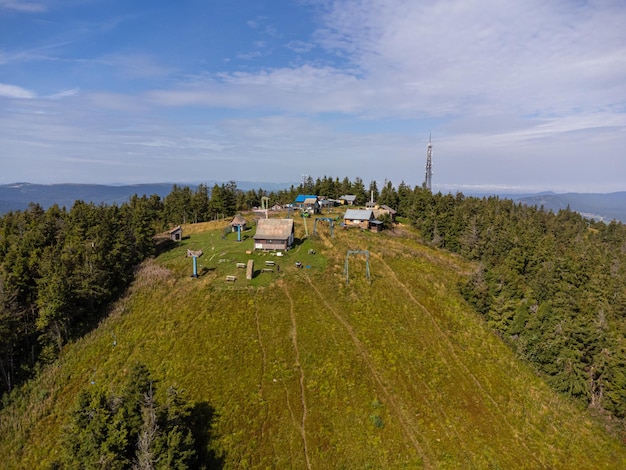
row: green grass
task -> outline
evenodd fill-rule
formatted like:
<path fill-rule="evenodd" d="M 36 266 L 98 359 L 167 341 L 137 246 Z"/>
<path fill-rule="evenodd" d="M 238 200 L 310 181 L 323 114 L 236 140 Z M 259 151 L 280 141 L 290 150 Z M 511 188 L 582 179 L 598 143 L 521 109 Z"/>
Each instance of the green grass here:
<path fill-rule="evenodd" d="M 314 242 L 310 239 L 304 237 L 304 233 L 298 234 L 303 238 L 297 238 L 294 247 L 287 251 L 280 251 L 281 257 L 274 252 L 254 251 L 254 228 L 242 232 L 241 241 L 238 241 L 237 233 L 233 232 L 223 235 L 223 228 L 201 231 L 192 226 L 194 231 L 191 235 L 187 235 L 171 249 L 160 256 L 158 261 L 179 276 L 193 276 L 193 259 L 186 256 L 188 249 L 195 251 L 202 250 L 203 255 L 197 259 L 198 281 L 204 281 L 204 283 L 225 282 L 226 276 L 236 276 L 237 280 L 233 286 L 240 287 L 255 287 L 268 286 L 282 276 L 279 268 L 284 271 L 295 265 L 298 260 L 309 270 L 323 270 L 326 266 L 326 259 L 322 256 L 308 253 L 313 249 Z M 237 263 L 247 264 L 250 259 L 254 262 L 254 272 L 251 280 L 246 280 L 246 268 L 237 268 Z M 210 225 L 205 224 L 198 224 L 201 229 Z M 266 265 L 266 262 L 273 262 L 274 266 Z M 272 272 L 262 270 L 272 268 Z"/>
<path fill-rule="evenodd" d="M 91 381 L 114 388 L 135 362 L 144 362 L 162 385 L 180 387 L 190 400 L 215 407 L 213 450 L 222 456 L 225 468 L 564 468 L 626 468 L 626 447 L 601 429 L 586 412 L 550 390 L 529 368 L 519 363 L 507 348 L 457 294 L 457 284 L 474 268 L 460 258 L 422 246 L 409 231 L 402 235 L 380 234 L 336 228 L 332 239 L 327 230 L 305 240 L 303 222 L 297 219 L 296 236 L 300 243 L 280 259 L 281 272 L 260 273 L 249 281 L 235 263 L 253 259 L 256 267 L 279 258 L 259 253 L 245 254 L 252 246 L 251 236 L 239 243 L 234 233 L 222 239 L 222 225 L 212 224 L 185 228 L 188 239 L 143 267 L 127 296 L 119 301 L 97 330 L 66 347 L 61 358 L 31 383 L 0 413 L 0 451 L 7 468 L 46 468 L 58 451 L 60 430 L 79 390 L 90 387 Z M 345 284 L 344 267 L 347 250 L 370 250 L 371 280 L 365 278 L 365 258 L 350 257 L 350 284 Z M 192 261 L 184 256 L 188 248 L 204 250 L 198 265 L 206 269 L 198 279 L 191 279 Z M 225 283 L 225 275 L 239 275 L 236 283 Z M 311 268 L 295 269 L 295 260 Z"/>

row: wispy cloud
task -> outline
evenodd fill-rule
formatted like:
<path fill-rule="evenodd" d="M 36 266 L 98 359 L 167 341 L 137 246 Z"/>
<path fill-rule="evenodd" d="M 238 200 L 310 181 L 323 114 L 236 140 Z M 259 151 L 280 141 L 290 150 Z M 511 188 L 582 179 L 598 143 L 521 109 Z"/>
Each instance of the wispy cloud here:
<path fill-rule="evenodd" d="M 0 83 L 0 96 L 9 98 L 22 99 L 31 99 L 36 97 L 36 94 L 32 91 L 22 87 L 13 85 Z"/>
<path fill-rule="evenodd" d="M 17 0 L 0 0 L 0 9 L 4 8 L 5 9 L 17 11 L 27 13 L 37 13 L 44 12 L 48 9 L 45 4 L 40 2 L 33 2 Z"/>
<path fill-rule="evenodd" d="M 600 8 L 592 4 L 573 7 L 568 3 L 546 3 L 535 0 L 513 5 L 494 2 L 487 9 L 482 1 L 450 2 L 406 2 L 398 0 L 334 1 L 324 17 L 324 25 L 315 33 L 315 43 L 338 57 L 339 63 L 307 63 L 293 67 L 265 68 L 250 72 L 223 73 L 216 75 L 227 88 L 212 81 L 195 85 L 193 91 L 186 84 L 157 92 L 161 96 L 169 96 L 168 104 L 175 104 L 177 95 L 183 104 L 193 97 L 206 105 L 244 106 L 247 99 L 251 105 L 275 107 L 306 112 L 344 112 L 383 117 L 400 116 L 417 118 L 471 115 L 530 114 L 552 117 L 572 112 L 596 112 L 609 110 L 626 101 L 626 49 L 623 45 L 622 24 L 626 24 L 626 8 Z M 293 40 L 287 47 L 302 52 L 310 51 L 311 43 Z M 261 55 L 258 49 L 239 58 L 255 58 Z M 216 84 L 225 95 L 215 103 Z M 228 98 L 230 92 L 237 98 Z"/>
<path fill-rule="evenodd" d="M 74 88 L 72 89 L 64 90 L 54 94 L 51 95 L 47 98 L 54 99 L 60 99 L 75 96 L 79 94 L 79 90 L 78 88 Z"/>
<path fill-rule="evenodd" d="M 58 61 L 60 59 L 47 53 L 47 51 L 57 49 L 68 44 L 65 42 L 57 42 L 33 48 L 15 50 L 11 51 L 6 51 L 0 50 L 0 65 L 4 65 L 16 62 L 43 61 Z"/>
<path fill-rule="evenodd" d="M 111 68 L 118 74 L 124 77 L 132 79 L 156 77 L 162 77 L 172 73 L 174 69 L 172 67 L 164 65 L 159 61 L 158 57 L 150 54 L 108 54 L 95 61 Z"/>
<path fill-rule="evenodd" d="M 306 53 L 311 51 L 315 46 L 312 42 L 308 42 L 300 40 L 293 40 L 286 43 L 285 47 L 297 53 Z"/>
<path fill-rule="evenodd" d="M 623 185 L 626 162 L 621 156 L 626 145 L 626 49 L 625 40 L 626 9 L 620 2 L 555 0 L 551 1 L 501 2 L 494 0 L 331 0 L 298 2 L 292 11 L 309 13 L 312 2 L 316 17 L 297 17 L 290 29 L 271 1 L 265 0 L 266 16 L 236 16 L 223 39 L 218 26 L 205 38 L 202 31 L 211 29 L 210 21 L 187 36 L 193 23 L 168 23 L 168 38 L 151 28 L 162 24 L 161 9 L 150 10 L 153 26 L 143 10 L 128 6 L 111 11 L 110 19 L 97 15 L 67 22 L 68 28 L 35 41 L 9 43 L 0 53 L 0 65 L 9 77 L 29 77 L 29 82 L 6 78 L 0 86 L 0 98 L 10 106 L 0 106 L 0 155 L 24 155 L 23 148 L 38 147 L 31 158 L 82 158 L 93 153 L 94 161 L 116 160 L 146 180 L 165 174 L 179 180 L 189 179 L 189 165 L 175 165 L 180 159 L 218 178 L 231 179 L 235 167 L 238 179 L 286 179 L 273 173 L 280 167 L 281 175 L 320 172 L 421 184 L 428 131 L 433 131 L 435 184 L 547 188 L 567 179 L 577 186 L 593 180 Z M 31 70 L 65 71 L 38 83 Z M 0 9 L 19 2 L 0 0 Z M 34 15 L 12 15 L 33 20 Z M 294 166 L 278 165 L 288 159 Z M 40 4 L 33 0 L 19 5 Z"/>
<path fill-rule="evenodd" d="M 626 23 L 626 10 L 620 4 L 528 1 L 521 3 L 484 2 L 480 0 L 469 0 L 462 2 L 411 2 L 379 0 L 357 1 L 334 1 L 325 18 L 325 26 L 316 33 L 317 41 L 326 48 L 346 57 L 357 67 L 372 85 L 393 85 L 416 107 L 418 103 L 438 109 L 443 101 L 453 102 L 458 113 L 498 113 L 513 110 L 529 113 L 560 113 L 582 108 L 597 110 L 612 104 L 618 96 L 626 96 L 626 59 L 622 24 Z"/>

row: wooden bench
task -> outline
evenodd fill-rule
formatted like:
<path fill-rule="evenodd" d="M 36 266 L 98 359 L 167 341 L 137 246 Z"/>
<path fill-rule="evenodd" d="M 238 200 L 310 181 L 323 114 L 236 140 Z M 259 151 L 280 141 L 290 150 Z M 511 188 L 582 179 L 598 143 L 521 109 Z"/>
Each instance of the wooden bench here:
<path fill-rule="evenodd" d="M 270 268 L 264 268 L 263 267 L 262 272 L 273 272 L 274 270 Z"/>
<path fill-rule="evenodd" d="M 245 264 L 247 263 L 238 263 L 240 262 L 236 263 L 237 268 L 241 268 L 245 269 L 247 265 Z"/>
<path fill-rule="evenodd" d="M 226 281 L 229 282 L 235 282 L 237 279 L 237 277 L 233 275 L 227 275 L 226 277 Z"/>
<path fill-rule="evenodd" d="M 268 261 L 265 261 L 265 265 L 268 266 L 274 266 L 275 264 L 275 262 L 270 260 L 266 260 Z"/>

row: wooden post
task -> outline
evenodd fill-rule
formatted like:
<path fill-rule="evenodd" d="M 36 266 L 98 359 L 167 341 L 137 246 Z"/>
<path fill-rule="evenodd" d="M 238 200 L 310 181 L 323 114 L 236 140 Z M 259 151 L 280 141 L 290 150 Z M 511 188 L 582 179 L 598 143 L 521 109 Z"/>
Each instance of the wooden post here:
<path fill-rule="evenodd" d="M 254 261 L 251 259 L 249 259 L 247 264 L 246 279 L 251 280 L 253 276 L 254 270 Z"/>

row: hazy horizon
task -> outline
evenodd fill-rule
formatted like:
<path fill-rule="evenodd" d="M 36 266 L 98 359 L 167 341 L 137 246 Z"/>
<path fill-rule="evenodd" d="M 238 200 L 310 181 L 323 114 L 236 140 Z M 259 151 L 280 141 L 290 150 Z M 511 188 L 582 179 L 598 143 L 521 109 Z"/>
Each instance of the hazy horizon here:
<path fill-rule="evenodd" d="M 233 0 L 226 2 L 148 2 L 105 1 L 0 0 L 0 178 L 0 182 L 128 184 L 197 181 L 209 175 L 212 180 L 300 181 L 302 174 L 337 175 L 418 186 L 423 183 L 427 141 L 433 141 L 433 191 L 455 188 L 487 188 L 501 191 L 612 192 L 625 190 L 626 158 L 626 63 L 624 49 L 625 3 L 545 1 L 514 2 L 369 0 Z"/>

